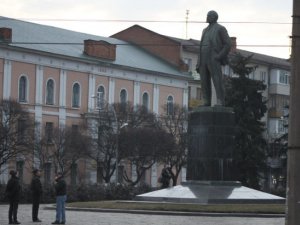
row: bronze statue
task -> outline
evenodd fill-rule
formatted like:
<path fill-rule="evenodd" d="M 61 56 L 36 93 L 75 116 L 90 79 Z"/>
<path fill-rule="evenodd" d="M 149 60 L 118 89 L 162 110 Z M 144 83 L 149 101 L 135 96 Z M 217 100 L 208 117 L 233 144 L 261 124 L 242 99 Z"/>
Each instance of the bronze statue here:
<path fill-rule="evenodd" d="M 225 94 L 223 82 L 222 65 L 226 65 L 228 62 L 228 58 L 227 58 L 231 48 L 231 40 L 229 36 L 225 27 L 217 23 L 218 17 L 217 12 L 213 11 L 208 11 L 206 22 L 210 24 L 203 30 L 203 31 L 200 43 L 200 50 L 196 70 L 200 75 L 202 92 L 205 106 L 211 106 L 211 94 L 212 90 L 211 85 L 211 78 L 215 87 L 217 99 L 217 105 L 224 105 L 225 101 Z"/>

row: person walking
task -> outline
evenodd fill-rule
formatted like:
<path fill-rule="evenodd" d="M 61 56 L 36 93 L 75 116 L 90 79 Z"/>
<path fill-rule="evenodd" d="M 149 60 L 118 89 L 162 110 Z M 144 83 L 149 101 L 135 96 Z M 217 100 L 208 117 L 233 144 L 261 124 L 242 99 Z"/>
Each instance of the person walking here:
<path fill-rule="evenodd" d="M 63 174 L 59 172 L 55 178 L 55 180 L 56 202 L 56 220 L 51 224 L 65 224 L 66 220 L 65 213 L 66 191 L 66 183 L 64 179 L 63 178 Z"/>
<path fill-rule="evenodd" d="M 40 170 L 36 169 L 34 169 L 33 172 L 33 177 L 31 182 L 31 186 L 32 198 L 32 221 L 35 222 L 42 222 L 38 217 L 39 208 L 40 200 L 42 193 L 42 185 L 40 179 L 41 174 Z"/>
<path fill-rule="evenodd" d="M 15 170 L 11 170 L 10 173 L 11 177 L 8 182 L 6 187 L 6 191 L 5 191 L 9 201 L 9 209 L 8 214 L 9 224 L 20 224 L 20 223 L 17 219 L 18 208 L 20 193 L 21 188 L 18 177 L 17 178 L 17 173 Z"/>

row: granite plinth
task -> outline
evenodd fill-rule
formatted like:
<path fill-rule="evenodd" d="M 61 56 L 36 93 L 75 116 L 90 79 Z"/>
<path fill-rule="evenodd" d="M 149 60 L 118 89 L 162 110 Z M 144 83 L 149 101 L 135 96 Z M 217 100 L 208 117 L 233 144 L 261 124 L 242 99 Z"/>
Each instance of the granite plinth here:
<path fill-rule="evenodd" d="M 232 176 L 232 152 L 234 143 L 235 129 L 235 118 L 232 108 L 220 106 L 213 107 L 200 107 L 189 114 L 188 129 L 188 134 L 189 140 L 187 164 L 187 180 L 235 180 Z"/>
<path fill-rule="evenodd" d="M 210 204 L 239 204 L 243 203 L 254 204 L 268 204 L 266 203 L 275 204 L 284 203 L 285 199 L 281 197 L 266 193 L 242 186 L 240 182 L 222 181 L 188 181 L 176 186 L 139 195 L 135 197 L 135 200 L 140 201 L 170 202 L 177 203 L 187 203 Z"/>

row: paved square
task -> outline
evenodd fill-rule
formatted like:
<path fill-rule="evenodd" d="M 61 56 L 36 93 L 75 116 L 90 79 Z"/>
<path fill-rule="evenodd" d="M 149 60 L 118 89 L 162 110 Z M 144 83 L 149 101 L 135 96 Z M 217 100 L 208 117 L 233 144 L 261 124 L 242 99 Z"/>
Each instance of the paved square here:
<path fill-rule="evenodd" d="M 284 218 L 257 218 L 235 217 L 218 217 L 196 216 L 180 216 L 158 215 L 141 214 L 119 213 L 88 212 L 74 211 L 66 211 L 67 224 L 72 225 L 284 225 Z M 31 220 L 31 205 L 20 205 L 19 208 L 18 219 L 22 225 L 50 225 L 55 219 L 55 210 L 45 210 L 43 205 L 40 206 L 39 218 L 44 222 L 40 223 L 33 223 Z M 8 205 L 0 205 L 0 225 L 4 225 L 8 224 Z"/>

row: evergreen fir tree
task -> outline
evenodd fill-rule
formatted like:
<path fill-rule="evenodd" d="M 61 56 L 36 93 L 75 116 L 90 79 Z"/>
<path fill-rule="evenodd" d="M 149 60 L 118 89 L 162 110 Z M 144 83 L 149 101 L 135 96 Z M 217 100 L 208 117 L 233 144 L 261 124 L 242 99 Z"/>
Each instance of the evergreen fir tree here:
<path fill-rule="evenodd" d="M 226 106 L 233 108 L 235 115 L 237 130 L 235 138 L 235 144 L 233 154 L 233 163 L 235 167 L 234 176 L 237 180 L 241 181 L 243 185 L 253 188 L 258 189 L 260 188 L 259 182 L 265 165 L 267 143 L 263 135 L 265 130 L 265 125 L 261 120 L 267 110 L 266 103 L 262 95 L 263 91 L 266 89 L 266 85 L 261 81 L 249 79 L 249 75 L 255 71 L 256 67 L 252 66 L 248 66 L 252 56 L 244 57 L 239 54 L 235 54 L 231 59 L 230 66 L 236 76 L 227 79 L 226 84 Z"/>

